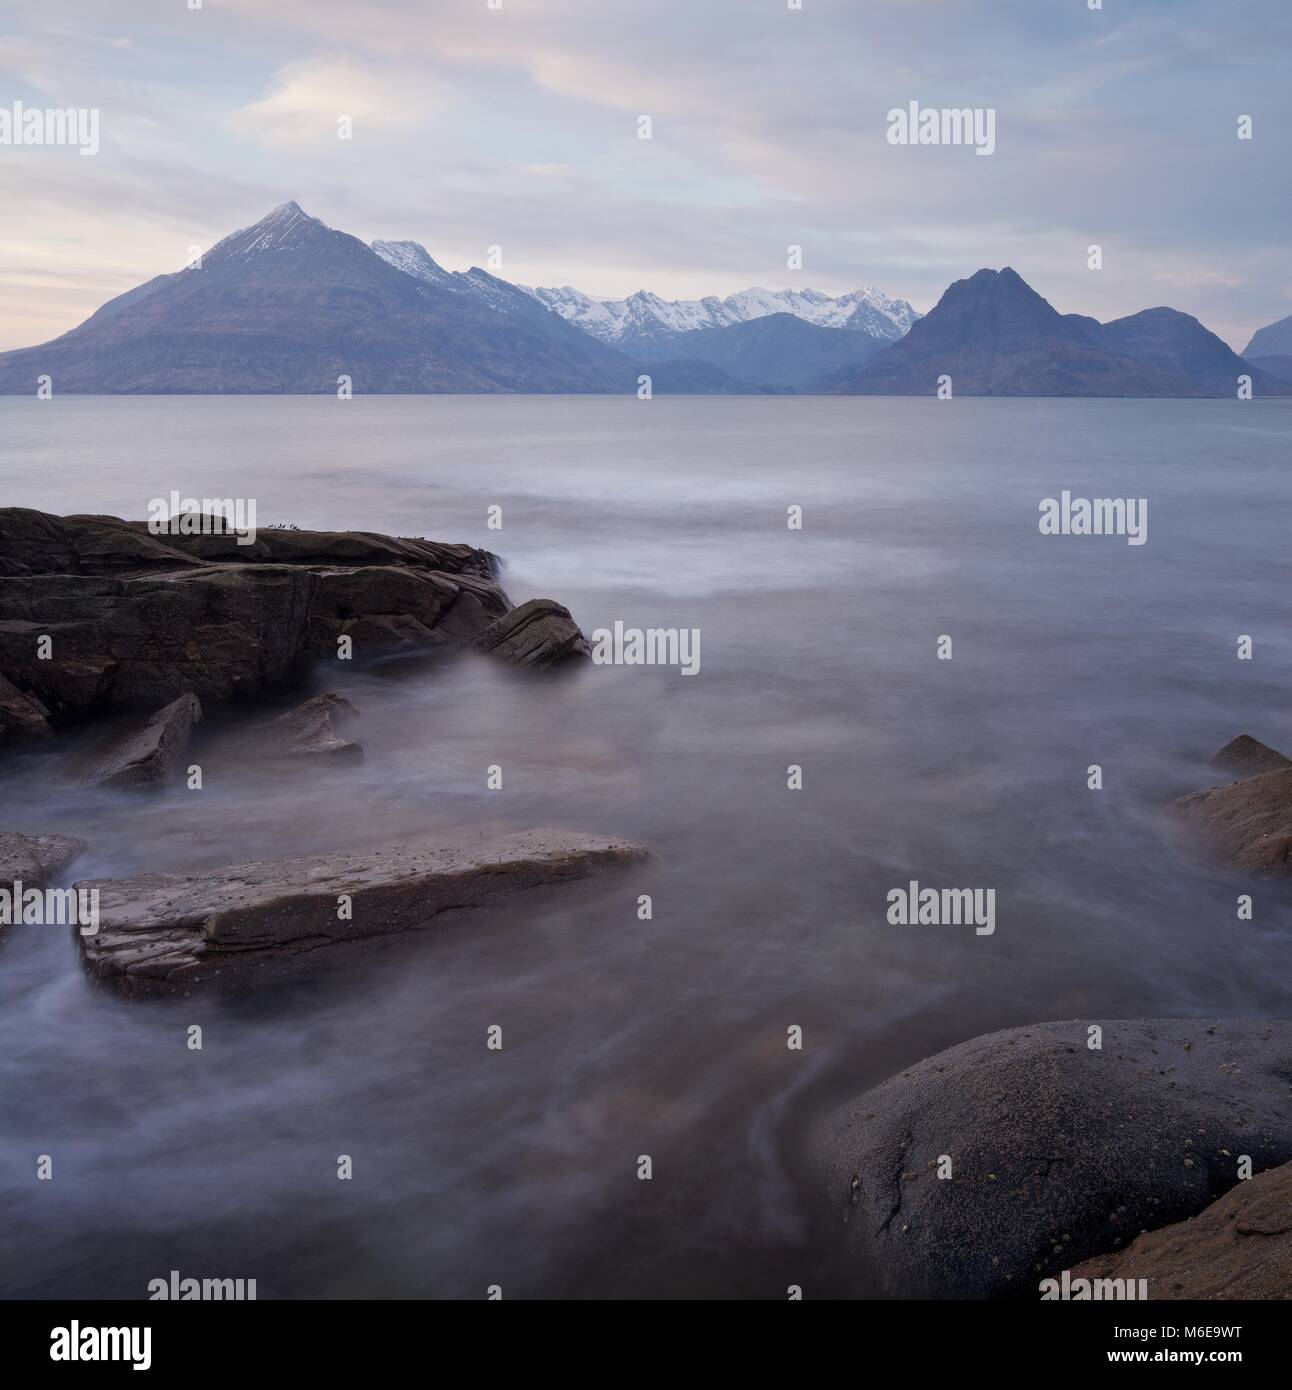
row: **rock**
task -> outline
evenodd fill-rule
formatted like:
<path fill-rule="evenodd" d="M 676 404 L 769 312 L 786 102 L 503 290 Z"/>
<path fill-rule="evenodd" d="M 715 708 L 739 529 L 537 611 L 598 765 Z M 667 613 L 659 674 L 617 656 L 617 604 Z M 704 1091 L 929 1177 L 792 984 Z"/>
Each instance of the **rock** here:
<path fill-rule="evenodd" d="M 189 744 L 193 726 L 202 719 L 201 705 L 194 695 L 186 694 L 154 714 L 141 729 L 123 736 L 107 753 L 99 758 L 83 779 L 86 785 L 133 788 L 150 788 L 163 786 L 174 774 Z"/>
<path fill-rule="evenodd" d="M 492 632 L 488 648 L 508 659 L 539 665 L 581 645 L 583 636 L 560 605 L 524 605 L 512 626 L 497 628 L 513 607 L 497 581 L 497 557 L 472 547 L 362 533 L 260 529 L 253 544 L 242 546 L 235 535 L 150 534 L 145 523 L 93 516 L 56 517 L 16 507 L 0 510 L 0 675 L 55 720 L 114 709 L 157 706 L 190 691 L 207 704 L 260 693 L 288 679 L 305 659 L 336 658 L 340 638 L 348 638 L 357 657 L 451 641 L 465 646 Z M 37 655 L 41 637 L 52 639 L 50 659 Z M 0 696 L 0 721 L 12 720 L 5 700 Z"/>
<path fill-rule="evenodd" d="M 1239 778 L 1245 778 L 1272 771 L 1292 768 L 1292 760 L 1248 735 L 1244 734 L 1233 739 L 1214 755 L 1211 761 L 1212 765 Z"/>
<path fill-rule="evenodd" d="M 342 738 L 336 725 L 357 718 L 358 711 L 350 701 L 334 693 L 319 694 L 271 721 L 261 729 L 248 736 L 245 747 L 247 755 L 267 759 L 298 759 L 363 762 L 363 749 L 359 743 Z"/>
<path fill-rule="evenodd" d="M 24 694 L 0 674 L 0 740 L 40 737 L 48 737 L 51 732 L 48 722 L 48 711 L 40 701 Z"/>
<path fill-rule="evenodd" d="M 185 989 L 220 972 L 279 960 L 328 946 L 432 926 L 441 913 L 482 905 L 527 888 L 584 877 L 602 868 L 635 862 L 646 856 L 642 846 L 609 837 L 552 830 L 534 830 L 498 837 L 477 835 L 439 836 L 290 860 L 257 862 L 191 875 L 154 875 L 127 881 L 106 880 L 81 883 L 77 887 L 100 890 L 99 932 L 79 939 L 86 966 L 95 975 L 133 993 Z M 349 920 L 337 915 L 341 894 L 352 900 Z"/>
<path fill-rule="evenodd" d="M 1263 1021 L 1103 1021 L 1101 1050 L 1087 1048 L 1089 1021 L 1053 1022 L 981 1036 L 929 1058 L 841 1107 L 813 1135 L 820 1183 L 844 1225 L 845 1244 L 862 1270 L 875 1272 L 889 1294 L 902 1297 L 1037 1297 L 1039 1281 L 1149 1229 L 1202 1211 L 1238 1180 L 1234 1155 L 1249 1154 L 1257 1170 L 1292 1159 L 1292 1117 L 1287 1078 L 1292 1072 L 1292 1023 Z M 941 1156 L 950 1156 L 952 1177 L 938 1178 Z"/>
<path fill-rule="evenodd" d="M 1271 771 L 1223 786 L 1189 794 L 1172 803 L 1175 812 L 1190 829 L 1210 843 L 1221 860 L 1232 867 L 1263 875 L 1284 876 L 1292 873 L 1292 767 L 1279 771 Z"/>
<path fill-rule="evenodd" d="M 1086 1260 L 1072 1270 L 1072 1279 L 1145 1279 L 1149 1300 L 1275 1300 L 1292 1298 L 1292 1164 L 1284 1164 L 1241 1182 L 1194 1218 L 1140 1235 L 1128 1248 Z"/>
<path fill-rule="evenodd" d="M 512 610 L 492 624 L 475 639 L 479 650 L 502 656 L 511 661 L 532 666 L 546 666 L 577 656 L 587 656 L 591 650 L 567 608 L 551 600 L 533 599 Z"/>
<path fill-rule="evenodd" d="M 0 831 L 0 887 L 20 881 L 27 887 L 45 887 L 88 848 L 85 841 L 78 838 L 55 834 L 29 835 L 11 831 Z"/>

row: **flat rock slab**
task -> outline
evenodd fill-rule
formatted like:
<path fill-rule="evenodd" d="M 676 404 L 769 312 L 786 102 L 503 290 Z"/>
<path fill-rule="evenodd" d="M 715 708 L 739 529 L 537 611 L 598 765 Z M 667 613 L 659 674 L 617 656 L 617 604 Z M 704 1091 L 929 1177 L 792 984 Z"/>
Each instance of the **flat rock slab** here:
<path fill-rule="evenodd" d="M 1054 1022 L 988 1034 L 939 1053 L 842 1106 L 812 1136 L 820 1183 L 837 1214 L 847 1248 L 889 1293 L 904 1297 L 1039 1297 L 1038 1281 L 1154 1228 L 1198 1214 L 1238 1181 L 1238 1155 L 1248 1154 L 1257 1171 L 1292 1159 L 1292 1023 L 1268 1021 L 1136 1020 L 1102 1022 L 1102 1049 L 1087 1047 L 1089 1021 Z M 951 1159 L 951 1178 L 937 1176 L 943 1155 Z"/>
<path fill-rule="evenodd" d="M 1209 844 L 1220 859 L 1229 866 L 1257 874 L 1276 876 L 1292 875 L 1292 766 L 1187 795 L 1174 802 L 1172 807 L 1188 828 Z"/>
<path fill-rule="evenodd" d="M 1072 1279 L 1145 1279 L 1149 1300 L 1275 1300 L 1292 1298 L 1292 1164 L 1285 1164 L 1241 1182 L 1196 1217 L 1139 1236 L 1126 1250 L 1085 1261 L 1072 1270 Z"/>
<path fill-rule="evenodd" d="M 603 868 L 640 861 L 647 853 L 642 846 L 611 837 L 537 828 L 516 834 L 436 836 L 311 857 L 250 863 L 193 875 L 153 875 L 133 880 L 99 880 L 77 886 L 99 889 L 99 932 L 79 939 L 86 965 L 94 975 L 136 992 L 189 987 L 226 968 L 290 957 L 331 945 L 430 927 L 441 913 L 482 905 L 529 888 L 586 877 Z M 348 916 L 339 910 L 348 898 Z"/>
<path fill-rule="evenodd" d="M 195 696 L 187 694 L 169 704 L 149 718 L 142 728 L 124 736 L 105 754 L 100 757 L 83 779 L 85 785 L 132 788 L 155 788 L 163 786 L 174 774 L 189 744 L 193 727 L 202 719 L 201 705 Z"/>
<path fill-rule="evenodd" d="M 78 838 L 55 834 L 30 835 L 9 831 L 0 831 L 0 887 L 20 881 L 27 887 L 45 887 L 87 849 L 87 842 Z"/>

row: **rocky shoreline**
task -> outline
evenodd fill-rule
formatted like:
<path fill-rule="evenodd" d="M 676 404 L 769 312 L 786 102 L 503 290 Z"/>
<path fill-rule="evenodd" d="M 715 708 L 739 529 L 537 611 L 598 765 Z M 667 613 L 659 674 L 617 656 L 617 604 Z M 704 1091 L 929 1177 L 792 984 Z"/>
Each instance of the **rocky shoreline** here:
<path fill-rule="evenodd" d="M 1274 1297 L 1288 1294 L 1292 1225 L 1285 1216 L 1292 1177 L 1292 1023 L 1227 1018 L 1047 1022 L 976 1037 L 920 1062 L 823 1117 L 810 1141 L 818 1186 L 845 1254 L 894 1297 L 1035 1298 L 1050 1278 L 1148 1280 L 1151 1297 Z M 345 769 L 363 763 L 364 747 L 350 732 L 361 712 L 329 690 L 268 713 L 262 697 L 286 692 L 330 663 L 451 646 L 531 669 L 582 661 L 590 647 L 566 608 L 545 598 L 514 606 L 500 584 L 497 557 L 468 546 L 349 532 L 261 531 L 251 546 L 228 534 L 153 534 L 144 523 L 0 508 L 0 756 L 26 744 L 58 752 L 63 736 L 91 725 L 108 731 L 74 781 L 89 789 L 153 793 L 179 782 L 197 729 L 217 711 L 248 763 Z M 511 895 L 641 863 L 646 847 L 610 834 L 547 827 L 438 834 L 204 869 L 77 882 L 100 904 L 96 929 L 74 935 L 88 976 L 129 996 L 192 991 L 220 978 L 241 983 L 290 960 L 334 961 L 371 939 L 422 930 Z M 1265 877 L 1292 874 L 1292 760 L 1243 734 L 1211 759 L 1222 783 L 1176 799 L 1172 821 L 1231 870 Z M 39 887 L 61 883 L 88 844 L 35 827 L 0 831 L 0 878 Z"/>
<path fill-rule="evenodd" d="M 97 516 L 59 517 L 19 508 L 0 509 L 0 754 L 30 740 L 57 745 L 60 734 L 105 719 L 112 728 L 71 780 L 87 788 L 157 792 L 183 775 L 195 729 L 217 707 L 233 725 L 233 748 L 250 763 L 353 765 L 363 761 L 363 746 L 341 732 L 359 713 L 343 696 L 325 691 L 272 718 L 260 713 L 257 699 L 332 661 L 355 661 L 449 644 L 532 669 L 586 659 L 589 645 L 566 608 L 545 598 L 514 606 L 500 584 L 498 558 L 474 547 L 364 533 L 262 529 L 249 545 L 224 530 L 171 527 L 159 535 L 144 523 Z M 88 973 L 129 993 L 187 990 L 210 979 L 374 936 L 423 929 L 443 915 L 644 858 L 645 848 L 613 837 L 551 828 L 448 835 L 233 866 L 217 871 L 77 882 L 102 905 L 97 929 L 76 934 Z M 53 883 L 88 846 L 78 840 L 26 830 L 0 832 L 0 876 L 35 887 Z"/>

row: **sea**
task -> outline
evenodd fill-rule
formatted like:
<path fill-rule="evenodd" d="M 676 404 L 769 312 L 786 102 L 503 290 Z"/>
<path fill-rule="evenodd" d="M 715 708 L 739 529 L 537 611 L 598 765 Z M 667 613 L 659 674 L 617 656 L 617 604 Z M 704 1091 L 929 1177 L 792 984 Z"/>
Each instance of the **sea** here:
<path fill-rule="evenodd" d="M 128 999 L 87 978 L 68 928 L 10 926 L 0 939 L 0 1296 L 143 1299 L 157 1277 L 253 1279 L 265 1298 L 756 1298 L 869 1296 L 879 1273 L 843 1247 L 839 1195 L 822 1190 L 813 1158 L 816 1128 L 833 1107 L 934 1052 L 979 1034 L 1043 1020 L 1289 1016 L 1292 894 L 1221 868 L 1172 821 L 1171 799 L 1223 779 L 1207 760 L 1244 731 L 1292 755 L 1292 402 L 699 397 L 66 397 L 0 400 L 0 505 L 143 519 L 153 498 L 254 498 L 259 523 L 466 541 L 498 553 L 510 598 L 553 597 L 587 632 L 624 626 L 699 631 L 699 666 L 606 664 L 535 673 L 450 647 L 369 662 L 327 662 L 264 710 L 332 689 L 355 703 L 362 766 L 277 770 L 237 757 L 230 712 L 214 712 L 195 748 L 204 783 L 150 795 L 82 789 L 71 772 L 87 733 L 0 760 L 0 829 L 81 835 L 90 847 L 65 881 L 193 870 L 477 827 L 563 827 L 635 838 L 650 847 L 643 865 L 524 895 L 370 948 L 321 951 L 290 974 L 163 999 Z M 911 885 L 993 891 L 994 926 L 890 922 L 890 895 Z M 1145 536 L 1043 534 L 1039 518 L 1062 495 L 1143 501 Z"/>

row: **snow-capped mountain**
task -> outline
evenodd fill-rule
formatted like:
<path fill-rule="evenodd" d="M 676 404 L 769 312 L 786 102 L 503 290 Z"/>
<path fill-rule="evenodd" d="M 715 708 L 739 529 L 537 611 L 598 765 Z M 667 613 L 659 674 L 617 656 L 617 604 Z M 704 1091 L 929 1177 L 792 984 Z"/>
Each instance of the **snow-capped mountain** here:
<path fill-rule="evenodd" d="M 859 331 L 886 342 L 899 340 L 920 316 L 907 301 L 892 298 L 872 286 L 835 298 L 811 289 L 771 291 L 757 286 L 721 299 L 715 296 L 689 301 L 669 301 L 644 290 L 622 300 L 597 300 L 570 287 L 533 289 L 519 286 L 544 305 L 605 343 L 626 348 L 644 340 L 742 323 L 775 314 L 787 313 L 815 326 Z"/>
<path fill-rule="evenodd" d="M 416 242 L 376 240 L 370 243 L 371 249 L 390 265 L 427 283 L 463 294 L 490 308 L 510 313 L 533 310 L 533 298 L 509 282 L 500 279 L 477 267 L 464 272 L 447 271 L 435 261 L 421 244 Z"/>
<path fill-rule="evenodd" d="M 639 371 L 628 357 L 586 335 L 516 289 L 480 270 L 456 277 L 429 263 L 418 275 L 403 273 L 357 238 L 308 215 L 295 202 L 286 202 L 252 225 L 225 236 L 193 267 L 160 275 L 107 302 L 86 321 L 48 344 L 0 354 L 0 394 L 34 392 L 41 376 L 51 377 L 59 393 L 335 393 L 344 378 L 356 394 L 460 392 L 633 392 Z M 448 283 L 433 282 L 437 271 Z"/>
<path fill-rule="evenodd" d="M 330 230 L 320 220 L 305 213 L 295 201 L 288 201 L 276 207 L 261 220 L 227 235 L 206 253 L 206 263 L 253 257 L 264 253 L 293 251 L 309 244 Z"/>

